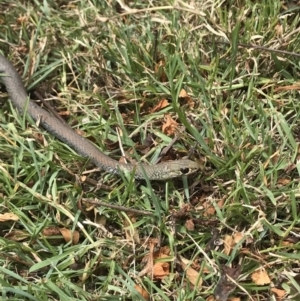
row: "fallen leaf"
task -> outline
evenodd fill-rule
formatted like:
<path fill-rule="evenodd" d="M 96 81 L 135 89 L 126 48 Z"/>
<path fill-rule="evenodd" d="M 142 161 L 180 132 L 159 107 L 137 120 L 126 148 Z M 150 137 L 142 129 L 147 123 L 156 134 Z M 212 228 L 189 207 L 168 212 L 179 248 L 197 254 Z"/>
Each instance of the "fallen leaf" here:
<path fill-rule="evenodd" d="M 11 213 L 7 212 L 9 213 L 0 214 L 0 222 L 13 221 L 17 221 L 19 220 L 18 216 L 13 213 Z"/>
<path fill-rule="evenodd" d="M 251 277 L 254 283 L 258 285 L 262 285 L 269 284 L 271 281 L 266 271 L 262 269 L 260 269 L 252 273 Z"/>
<path fill-rule="evenodd" d="M 174 134 L 178 126 L 178 123 L 172 119 L 172 117 L 168 114 L 166 114 L 165 117 L 165 122 L 163 123 L 162 130 L 166 135 L 170 136 Z"/>
<path fill-rule="evenodd" d="M 279 180 L 278 178 L 277 184 L 280 184 L 284 186 L 288 185 L 291 181 L 291 179 L 287 178 L 280 178 Z"/>
<path fill-rule="evenodd" d="M 187 259 L 181 256 L 180 257 L 181 265 L 182 267 L 185 271 L 187 277 L 190 283 L 197 287 L 197 288 L 201 288 L 203 280 L 202 279 L 200 276 L 199 272 L 198 272 L 194 269 L 191 266 L 191 262 Z"/>
<path fill-rule="evenodd" d="M 224 244 L 224 253 L 227 255 L 229 255 L 232 249 L 235 244 L 233 239 L 232 236 L 229 235 L 225 235 L 224 240 L 223 238 Z"/>
<path fill-rule="evenodd" d="M 185 225 L 186 229 L 190 231 L 194 231 L 195 227 L 193 220 L 194 219 L 188 219 L 187 221 L 186 219 Z"/>
<path fill-rule="evenodd" d="M 46 227 L 48 228 L 44 228 L 42 232 L 43 234 L 43 235 L 47 236 L 51 236 L 60 235 L 61 234 L 58 228 L 56 227 Z"/>
<path fill-rule="evenodd" d="M 219 281 L 214 291 L 214 296 L 215 294 L 216 301 L 226 301 L 229 295 L 234 291 L 236 287 L 236 283 L 233 281 L 236 281 L 239 276 L 241 272 L 241 267 L 242 266 L 238 265 L 234 267 L 225 266 L 224 265 L 220 267 L 221 271 L 221 276 Z"/>
<path fill-rule="evenodd" d="M 153 267 L 153 279 L 156 280 L 160 280 L 164 278 L 164 277 L 169 275 L 170 271 L 170 265 L 168 262 L 158 261 L 157 263 L 156 261 Z M 169 256 L 162 254 L 160 258 L 168 258 Z"/>
<path fill-rule="evenodd" d="M 72 243 L 72 245 L 77 245 L 79 241 L 80 236 L 79 232 L 75 230 L 73 231 L 70 230 L 66 228 L 59 228 L 59 230 L 62 235 L 67 243 L 71 241 Z"/>
<path fill-rule="evenodd" d="M 150 300 L 150 296 L 147 291 L 138 285 L 136 283 L 135 287 L 136 291 L 137 291 L 142 295 L 144 299 L 149 300 Z"/>
<path fill-rule="evenodd" d="M 78 243 L 80 236 L 79 232 L 75 230 L 73 232 L 70 230 L 66 228 L 59 228 L 53 227 L 50 227 L 46 228 L 42 231 L 43 235 L 48 237 L 53 236 L 62 235 L 66 243 L 67 242 L 73 241 L 72 242 L 73 245 L 79 244 Z"/>
<path fill-rule="evenodd" d="M 225 203 L 225 199 L 223 198 L 221 199 L 217 202 L 218 207 L 221 209 L 222 209 Z"/>
<path fill-rule="evenodd" d="M 140 239 L 139 235 L 138 228 L 131 226 L 136 223 L 136 218 L 134 217 L 130 217 L 131 222 L 131 224 L 127 218 L 124 218 L 124 227 L 125 235 L 127 240 L 137 242 L 135 243 L 140 244 Z"/>
<path fill-rule="evenodd" d="M 168 100 L 164 99 L 161 99 L 157 105 L 151 110 L 152 113 L 155 112 L 159 111 L 164 108 L 168 106 L 169 106 L 169 104 Z"/>
<path fill-rule="evenodd" d="M 285 296 L 287 292 L 285 290 L 274 288 L 269 289 L 280 298 L 283 298 Z"/>
<path fill-rule="evenodd" d="M 274 92 L 289 91 L 298 90 L 296 91 L 300 90 L 300 83 L 298 82 L 294 83 L 296 84 L 284 86 L 278 87 L 274 89 Z"/>
<path fill-rule="evenodd" d="M 159 62 L 155 64 L 155 66 L 154 71 L 157 77 L 162 82 L 167 82 L 168 78 L 165 72 L 164 71 L 165 61 L 161 60 Z"/>
<path fill-rule="evenodd" d="M 275 26 L 275 30 L 277 37 L 281 37 L 283 33 L 283 28 L 282 24 L 279 23 Z"/>
<path fill-rule="evenodd" d="M 11 231 L 4 236 L 7 239 L 14 241 L 21 241 L 28 238 L 30 236 L 29 233 L 21 230 L 15 230 Z"/>
<path fill-rule="evenodd" d="M 91 273 L 91 262 L 89 259 L 85 264 L 84 268 L 83 269 L 83 273 L 80 275 L 79 276 L 80 281 L 83 282 L 84 282 L 90 277 Z"/>
<path fill-rule="evenodd" d="M 189 94 L 185 91 L 187 90 L 182 89 L 179 94 L 179 98 L 183 98 L 185 103 L 187 103 L 190 109 L 194 108 L 195 104 L 195 103 L 190 95 L 187 95 Z"/>
<path fill-rule="evenodd" d="M 150 242 L 150 250 L 148 254 L 142 259 L 142 262 L 146 262 L 146 264 L 142 271 L 141 270 L 138 274 L 139 277 L 145 276 L 143 275 L 148 275 L 152 276 L 153 272 L 154 261 L 153 256 L 153 251 L 156 243 Z"/>
<path fill-rule="evenodd" d="M 179 94 L 179 98 L 184 98 L 189 97 L 189 96 L 186 91 L 185 89 L 181 89 L 181 90 Z"/>
<path fill-rule="evenodd" d="M 86 181 L 87 177 L 88 176 L 83 175 L 81 177 L 80 175 L 80 180 L 82 183 Z"/>
<path fill-rule="evenodd" d="M 144 269 L 138 274 L 140 278 L 141 277 L 145 275 L 147 275 L 151 277 L 155 280 L 160 279 L 162 279 L 170 273 L 170 264 L 165 260 L 164 262 L 164 258 L 168 258 L 169 262 L 170 253 L 170 249 L 167 247 L 161 247 L 158 251 L 154 252 L 154 248 L 157 244 L 157 240 L 150 240 L 150 250 L 148 254 L 142 259 L 142 262 L 146 263 Z M 161 261 L 159 260 L 162 259 Z"/>
<path fill-rule="evenodd" d="M 235 234 L 234 232 L 233 238 L 235 246 L 237 244 L 242 240 L 243 240 L 244 236 L 244 233 L 240 232 L 236 232 Z"/>

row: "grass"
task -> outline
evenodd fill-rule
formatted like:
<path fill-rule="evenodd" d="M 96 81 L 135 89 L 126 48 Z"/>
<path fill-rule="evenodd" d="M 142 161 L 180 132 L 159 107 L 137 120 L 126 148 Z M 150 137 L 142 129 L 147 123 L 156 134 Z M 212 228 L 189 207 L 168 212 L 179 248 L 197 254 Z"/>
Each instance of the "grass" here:
<path fill-rule="evenodd" d="M 26 87 L 35 100 L 34 92 L 39 92 L 74 129 L 81 131 L 107 154 L 116 159 L 122 156 L 121 145 L 127 156 L 154 164 L 162 151 L 178 133 L 178 139 L 163 160 L 173 160 L 189 155 L 203 165 L 200 172 L 186 179 L 179 179 L 163 182 L 135 181 L 130 174 L 120 178 L 97 170 L 66 145 L 36 125 L 30 118 L 18 115 L 2 88 L 0 115 L 0 260 L 2 300 L 213 300 L 213 292 L 221 291 L 221 301 L 233 296 L 239 300 L 298 300 L 300 291 L 299 280 L 299 167 L 298 158 L 300 105 L 298 99 L 299 60 L 296 55 L 300 41 L 298 30 L 299 17 L 297 8 L 279 1 L 203 1 L 195 4 L 197 9 L 187 1 L 172 1 L 131 2 L 121 10 L 119 1 L 21 1 L 1 1 L 0 33 L 1 53 L 7 56 L 22 74 Z M 161 129 L 167 113 L 178 123 L 175 134 L 168 134 Z M 82 200 L 96 199 L 104 203 L 140 210 L 141 214 L 105 206 L 95 206 Z M 239 44 L 252 44 L 289 52 L 289 55 L 255 48 L 240 47 Z M 169 105 L 159 110 L 154 109 L 165 98 Z M 226 273 L 233 278 L 233 282 L 224 277 Z M 180 97 L 183 88 L 188 97 Z M 149 147 L 144 141 L 155 141 Z"/>

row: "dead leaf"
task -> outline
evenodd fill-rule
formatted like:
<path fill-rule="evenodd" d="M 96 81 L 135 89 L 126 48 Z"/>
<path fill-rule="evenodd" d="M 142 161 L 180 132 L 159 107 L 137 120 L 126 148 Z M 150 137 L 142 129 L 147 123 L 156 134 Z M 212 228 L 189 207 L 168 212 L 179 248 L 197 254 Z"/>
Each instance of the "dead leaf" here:
<path fill-rule="evenodd" d="M 65 228 L 50 227 L 46 228 L 42 231 L 43 235 L 49 237 L 53 236 L 62 235 L 66 243 L 67 242 L 73 241 L 72 242 L 73 245 L 79 244 L 78 243 L 80 236 L 79 232 L 75 230 L 74 229 L 73 234 L 71 230 L 70 230 L 66 228 Z"/>
<path fill-rule="evenodd" d="M 288 185 L 291 181 L 291 179 L 287 178 L 279 178 L 277 182 L 277 184 L 283 185 L 284 186 Z"/>
<path fill-rule="evenodd" d="M 188 219 L 187 221 L 186 219 L 185 225 L 186 229 L 190 231 L 194 231 L 195 227 L 193 220 L 194 219 Z"/>
<path fill-rule="evenodd" d="M 252 273 L 251 277 L 254 283 L 258 285 L 265 285 L 270 283 L 271 281 L 267 273 L 264 269 L 260 269 Z"/>
<path fill-rule="evenodd" d="M 61 234 L 58 228 L 56 227 L 46 227 L 48 228 L 44 228 L 42 232 L 43 235 L 48 236 L 52 236 L 59 235 Z"/>
<path fill-rule="evenodd" d="M 225 116 L 227 116 L 229 111 L 231 111 L 226 107 L 225 107 L 221 109 L 221 113 Z"/>
<path fill-rule="evenodd" d="M 170 254 L 170 248 L 166 246 L 162 247 L 158 250 L 159 251 L 154 252 L 153 257 L 155 264 L 154 262 L 153 271 L 153 278 L 156 279 L 163 279 L 164 277 L 169 275 L 170 271 L 170 266 L 169 262 L 165 261 L 160 261 L 160 259 L 169 258 Z"/>
<path fill-rule="evenodd" d="M 80 236 L 79 232 L 75 230 L 73 231 L 70 230 L 66 228 L 59 228 L 60 233 L 62 234 L 64 238 L 67 243 L 71 241 L 72 243 L 72 245 L 77 245 L 79 241 Z"/>
<path fill-rule="evenodd" d="M 286 291 L 281 289 L 273 288 L 269 289 L 281 299 L 282 298 L 286 295 Z"/>
<path fill-rule="evenodd" d="M 201 274 L 191 267 L 191 262 L 187 259 L 181 256 L 180 257 L 181 265 L 182 267 L 185 271 L 187 277 L 191 284 L 192 284 L 198 288 L 201 288 L 203 279 L 199 276 Z"/>
<path fill-rule="evenodd" d="M 282 86 L 274 89 L 274 92 L 289 91 L 291 91 L 296 90 L 296 91 L 300 90 L 300 83 L 298 82 L 296 82 L 296 83 L 292 85 Z"/>
<path fill-rule="evenodd" d="M 163 123 L 162 130 L 166 135 L 170 136 L 174 134 L 178 126 L 178 123 L 172 119 L 172 117 L 168 114 L 166 114 L 165 117 L 165 123 Z"/>
<path fill-rule="evenodd" d="M 202 205 L 204 209 L 204 213 L 203 213 L 205 217 L 213 215 L 215 215 L 216 210 L 213 205 L 212 205 L 210 200 L 206 200 L 208 201 L 204 201 Z"/>
<path fill-rule="evenodd" d="M 136 223 L 136 218 L 132 216 L 130 219 L 132 223 L 131 224 L 127 218 L 124 218 L 124 228 L 126 239 L 130 241 L 134 241 L 138 244 L 140 244 L 140 240 L 139 233 L 137 228 L 131 225 Z"/>
<path fill-rule="evenodd" d="M 85 264 L 84 269 L 83 267 L 83 272 L 80 276 L 79 274 L 79 277 L 81 281 L 82 282 L 84 282 L 90 277 L 91 273 L 91 262 L 89 259 Z"/>
<path fill-rule="evenodd" d="M 156 280 L 160 280 L 164 278 L 164 277 L 169 275 L 170 271 L 170 266 L 169 262 L 158 261 L 157 263 L 156 261 L 153 267 L 153 279 Z M 161 259 L 166 258 L 170 257 L 164 254 L 161 254 L 160 260 Z"/>
<path fill-rule="evenodd" d="M 161 60 L 159 62 L 155 64 L 155 66 L 154 70 L 157 77 L 162 82 L 167 82 L 168 80 L 168 78 L 165 72 L 164 71 L 165 61 Z"/>
<path fill-rule="evenodd" d="M 7 239 L 14 241 L 21 241 L 28 238 L 30 236 L 28 232 L 20 230 L 15 230 L 11 231 L 4 236 Z"/>
<path fill-rule="evenodd" d="M 150 250 L 148 254 L 142 259 L 142 262 L 146 262 L 146 264 L 143 270 L 138 273 L 138 276 L 141 277 L 145 275 L 149 275 L 152 276 L 153 268 L 153 263 L 154 261 L 153 256 L 153 252 L 155 245 L 153 242 L 150 242 Z"/>
<path fill-rule="evenodd" d="M 150 296 L 147 291 L 138 285 L 136 283 L 135 288 L 141 295 L 142 295 L 144 299 L 149 300 L 150 300 Z"/>
<path fill-rule="evenodd" d="M 194 108 L 195 104 L 195 103 L 190 95 L 187 95 L 189 94 L 185 91 L 187 90 L 182 89 L 179 94 L 179 98 L 183 98 L 185 103 L 188 104 L 188 105 L 190 109 Z"/>
<path fill-rule="evenodd" d="M 244 236 L 244 233 L 240 232 L 236 232 L 235 234 L 234 232 L 233 238 L 235 246 L 237 244 L 242 240 L 243 240 Z"/>
<path fill-rule="evenodd" d="M 236 287 L 236 283 L 233 281 L 236 281 L 239 276 L 241 272 L 241 267 L 242 266 L 238 265 L 235 267 L 233 267 L 225 266 L 224 265 L 220 267 L 221 271 L 221 276 L 219 281 L 214 291 L 214 294 L 217 301 L 226 301 L 229 295 L 233 292 Z"/>
<path fill-rule="evenodd" d="M 181 90 L 179 94 L 179 98 L 184 98 L 189 97 L 189 96 L 186 91 L 185 89 L 181 89 Z"/>
<path fill-rule="evenodd" d="M 85 182 L 87 178 L 87 176 L 83 175 L 81 177 L 80 175 L 80 180 L 81 182 Z"/>
<path fill-rule="evenodd" d="M 9 212 L 2 214 L 0 214 L 0 222 L 13 221 L 17 221 L 19 220 L 18 216 L 13 213 Z"/>
<path fill-rule="evenodd" d="M 169 104 L 168 100 L 164 99 L 161 99 L 157 105 L 151 110 L 152 113 L 155 112 L 159 111 L 164 108 L 168 106 L 169 106 Z"/>
<path fill-rule="evenodd" d="M 283 31 L 283 27 L 281 23 L 279 23 L 275 26 L 275 30 L 277 37 L 282 37 Z"/>
<path fill-rule="evenodd" d="M 140 278 L 141 277 L 145 275 L 147 275 L 151 277 L 155 280 L 162 279 L 170 273 L 170 266 L 169 262 L 165 261 L 164 262 L 164 258 L 169 258 L 170 254 L 170 249 L 167 247 L 163 247 L 158 250 L 159 251 L 153 252 L 154 248 L 157 243 L 157 240 L 150 240 L 150 250 L 148 254 L 142 259 L 142 262 L 146 262 L 144 269 L 138 274 Z M 161 261 L 159 260 L 162 259 Z"/>
<path fill-rule="evenodd" d="M 224 198 L 220 199 L 217 203 L 217 204 L 220 210 L 221 209 L 222 209 L 225 203 L 225 199 Z"/>
<path fill-rule="evenodd" d="M 287 241 L 282 241 L 281 245 L 286 247 L 288 246 L 292 246 L 295 244 L 293 242 Z"/>
<path fill-rule="evenodd" d="M 224 240 L 223 238 L 224 244 L 224 253 L 227 255 L 229 255 L 231 251 L 235 244 L 233 239 L 232 236 L 228 235 L 225 235 Z"/>

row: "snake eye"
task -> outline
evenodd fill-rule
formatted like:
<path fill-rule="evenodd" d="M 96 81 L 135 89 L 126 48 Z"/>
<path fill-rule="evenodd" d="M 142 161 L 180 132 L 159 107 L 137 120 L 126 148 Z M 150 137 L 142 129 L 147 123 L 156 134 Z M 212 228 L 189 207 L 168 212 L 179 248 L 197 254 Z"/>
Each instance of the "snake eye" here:
<path fill-rule="evenodd" d="M 180 170 L 182 174 L 188 174 L 190 171 L 190 169 L 188 168 L 181 168 Z"/>

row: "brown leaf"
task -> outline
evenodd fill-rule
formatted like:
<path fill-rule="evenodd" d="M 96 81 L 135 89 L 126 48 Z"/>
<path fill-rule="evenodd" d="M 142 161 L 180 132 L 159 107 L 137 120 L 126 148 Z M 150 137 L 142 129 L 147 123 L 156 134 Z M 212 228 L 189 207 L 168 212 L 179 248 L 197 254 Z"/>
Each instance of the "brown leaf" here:
<path fill-rule="evenodd" d="M 165 122 L 162 127 L 162 132 L 169 136 L 170 136 L 174 134 L 178 126 L 178 123 L 172 119 L 172 117 L 168 114 L 166 114 L 165 117 Z"/>
<path fill-rule="evenodd" d="M 234 244 L 234 245 L 238 244 L 242 239 L 243 241 L 244 236 L 244 233 L 240 232 L 236 232 L 236 234 L 235 232 L 233 236 Z"/>
<path fill-rule="evenodd" d="M 153 258 L 153 252 L 155 244 L 151 242 L 150 243 L 150 250 L 148 254 L 141 260 L 144 262 L 146 262 L 146 264 L 143 270 L 139 272 L 138 276 L 141 277 L 145 275 L 149 275 L 152 276 L 153 266 L 154 259 Z"/>
<path fill-rule="evenodd" d="M 228 235 L 225 235 L 224 242 L 224 253 L 227 255 L 229 255 L 232 249 L 235 244 L 234 245 L 234 241 L 232 237 L 233 236 Z"/>
<path fill-rule="evenodd" d="M 190 109 L 194 108 L 195 104 L 195 103 L 190 95 L 187 95 L 189 94 L 185 91 L 187 90 L 182 89 L 179 94 L 179 98 L 183 98 L 185 103 L 188 104 L 188 105 Z"/>
<path fill-rule="evenodd" d="M 12 231 L 11 231 L 3 237 L 5 237 L 7 239 L 14 241 L 21 241 L 28 238 L 30 236 L 28 232 L 20 230 L 14 230 Z"/>
<path fill-rule="evenodd" d="M 59 228 L 60 233 L 62 234 L 66 242 L 70 242 L 71 241 L 73 245 L 77 245 L 79 241 L 80 235 L 78 231 L 75 231 L 77 230 L 72 231 L 66 228 Z"/>
<path fill-rule="evenodd" d="M 292 85 L 282 86 L 274 89 L 274 92 L 289 91 L 291 91 L 296 90 L 296 91 L 300 90 L 300 82 L 296 82 L 296 83 Z"/>
<path fill-rule="evenodd" d="M 237 267 L 232 267 L 226 266 L 222 265 L 224 266 L 221 266 L 221 276 L 219 281 L 214 291 L 214 296 L 215 294 L 216 301 L 226 301 L 229 295 L 233 292 L 236 287 L 235 281 L 239 276 L 241 272 L 241 266 L 239 265 L 235 266 Z M 231 277 L 234 281 L 230 279 Z"/>
<path fill-rule="evenodd" d="M 193 220 L 194 219 L 188 219 L 187 221 L 186 219 L 185 225 L 186 229 L 190 231 L 194 231 L 195 227 Z"/>
<path fill-rule="evenodd" d="M 179 94 L 179 98 L 184 98 L 189 97 L 189 96 L 186 91 L 185 89 L 181 89 L 181 90 Z"/>
<path fill-rule="evenodd" d="M 8 213 L 0 214 L 0 222 L 13 221 L 17 221 L 19 220 L 18 216 L 13 213 L 7 212 Z"/>
<path fill-rule="evenodd" d="M 275 26 L 275 30 L 277 37 L 281 37 L 283 33 L 283 27 L 281 23 L 279 23 Z"/>
<path fill-rule="evenodd" d="M 291 179 L 287 178 L 279 178 L 277 182 L 277 184 L 283 185 L 284 186 L 288 185 L 291 181 Z"/>
<path fill-rule="evenodd" d="M 156 261 L 153 267 L 153 279 L 156 280 L 160 279 L 160 280 L 164 278 L 164 277 L 169 275 L 170 271 L 170 265 L 168 262 L 158 261 L 157 263 Z M 166 258 L 170 257 L 166 255 L 164 255 L 166 254 L 161 254 L 161 259 Z"/>
<path fill-rule="evenodd" d="M 286 295 L 287 292 L 285 290 L 274 288 L 269 289 L 281 299 L 282 298 Z"/>
<path fill-rule="evenodd" d="M 164 71 L 165 61 L 161 60 L 159 62 L 155 64 L 155 68 L 154 69 L 157 79 L 158 77 L 161 82 L 165 82 L 169 79 L 168 78 L 165 72 Z"/>
<path fill-rule="evenodd" d="M 87 178 L 87 176 L 83 175 L 81 177 L 80 175 L 80 180 L 81 182 L 85 182 Z"/>
<path fill-rule="evenodd" d="M 130 217 L 130 219 L 132 223 L 131 224 L 127 218 L 124 218 L 124 228 L 126 239 L 130 241 L 134 241 L 139 244 L 140 244 L 140 240 L 139 233 L 137 228 L 132 226 L 132 224 L 136 223 L 136 218 L 134 217 Z"/>
<path fill-rule="evenodd" d="M 151 110 L 152 113 L 155 112 L 159 111 L 164 108 L 168 106 L 169 106 L 169 104 L 168 100 L 164 99 L 161 99 L 157 105 Z"/>
<path fill-rule="evenodd" d="M 264 269 L 260 269 L 252 273 L 251 277 L 254 283 L 258 285 L 261 285 L 270 284 L 271 281 L 267 273 Z"/>
<path fill-rule="evenodd" d="M 150 300 L 150 296 L 147 291 L 138 285 L 136 283 L 135 288 L 141 295 L 142 295 L 144 299 L 149 300 Z"/>
<path fill-rule="evenodd" d="M 44 228 L 42 232 L 44 236 L 52 236 L 59 235 L 61 234 L 58 228 L 56 227 L 46 227 L 48 228 Z"/>
<path fill-rule="evenodd" d="M 181 265 L 182 267 L 185 271 L 187 277 L 191 284 L 192 284 L 198 288 L 201 288 L 203 279 L 199 276 L 201 274 L 191 267 L 191 262 L 187 259 L 181 256 L 180 257 Z"/>

